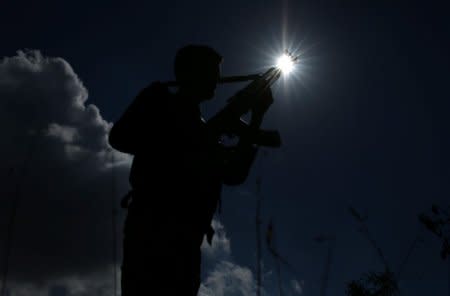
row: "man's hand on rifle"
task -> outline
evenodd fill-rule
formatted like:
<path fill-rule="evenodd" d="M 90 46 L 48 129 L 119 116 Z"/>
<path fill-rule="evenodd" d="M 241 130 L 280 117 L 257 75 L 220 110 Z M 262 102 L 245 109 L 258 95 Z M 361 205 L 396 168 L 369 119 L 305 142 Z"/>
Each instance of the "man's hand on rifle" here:
<path fill-rule="evenodd" d="M 274 101 L 271 89 L 268 87 L 259 98 L 257 98 L 255 106 L 251 108 L 252 115 L 250 123 L 251 128 L 259 128 L 260 125 L 265 114 Z"/>

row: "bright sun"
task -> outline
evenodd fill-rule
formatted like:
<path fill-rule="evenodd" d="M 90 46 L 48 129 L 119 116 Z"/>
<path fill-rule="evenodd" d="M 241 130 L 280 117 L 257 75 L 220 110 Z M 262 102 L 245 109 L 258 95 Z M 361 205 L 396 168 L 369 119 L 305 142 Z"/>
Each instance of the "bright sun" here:
<path fill-rule="evenodd" d="M 291 56 L 287 55 L 288 54 L 284 54 L 278 58 L 276 66 L 285 74 L 289 74 L 293 69 L 294 67 L 294 63 L 295 63 Z"/>

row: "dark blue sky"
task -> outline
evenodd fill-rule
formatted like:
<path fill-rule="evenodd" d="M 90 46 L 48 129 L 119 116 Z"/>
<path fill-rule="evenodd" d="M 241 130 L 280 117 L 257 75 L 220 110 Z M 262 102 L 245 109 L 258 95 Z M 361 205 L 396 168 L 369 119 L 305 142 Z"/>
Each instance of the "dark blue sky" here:
<path fill-rule="evenodd" d="M 406 268 L 405 278 L 399 283 L 404 295 L 448 295 L 448 265 L 439 258 L 439 243 L 419 225 L 417 218 L 419 212 L 428 210 L 433 202 L 449 204 L 449 120 L 447 114 L 450 109 L 448 83 L 450 60 L 448 11 L 444 5 L 409 2 L 405 4 L 380 3 L 364 4 L 360 1 L 332 1 L 316 3 L 309 1 L 185 1 L 96 3 L 98 2 L 41 2 L 7 4 L 0 13 L 1 34 L 0 56 L 13 56 L 16 50 L 28 48 L 39 49 L 44 55 L 61 57 L 70 63 L 88 90 L 90 102 L 98 106 L 103 117 L 110 122 L 116 120 L 140 89 L 152 81 L 173 79 L 172 64 L 176 49 L 188 43 L 203 43 L 213 46 L 224 56 L 223 73 L 227 75 L 252 73 L 266 67 L 274 53 L 283 49 L 283 31 L 290 46 L 305 51 L 299 79 L 278 82 L 274 91 L 276 101 L 263 125 L 280 130 L 285 146 L 275 151 L 270 149 L 261 169 L 256 165 L 247 183 L 239 188 L 226 188 L 222 219 L 231 240 L 232 253 L 238 264 L 254 266 L 254 177 L 263 174 L 263 214 L 265 221 L 272 216 L 275 222 L 278 248 L 297 269 L 296 279 L 305 281 L 304 295 L 317 295 L 327 247 L 315 243 L 312 238 L 319 234 L 335 235 L 337 239 L 330 275 L 329 295 L 343 295 L 345 281 L 358 278 L 363 272 L 380 269 L 381 265 L 369 243 L 357 230 L 357 225 L 347 211 L 347 206 L 352 205 L 369 216 L 368 225 L 393 268 L 397 269 L 413 239 L 420 234 L 426 242 L 415 250 Z M 238 87 L 219 86 L 217 101 L 202 108 L 208 116 Z M 286 281 L 294 276 L 285 272 Z M 273 264 L 268 255 L 266 265 Z"/>

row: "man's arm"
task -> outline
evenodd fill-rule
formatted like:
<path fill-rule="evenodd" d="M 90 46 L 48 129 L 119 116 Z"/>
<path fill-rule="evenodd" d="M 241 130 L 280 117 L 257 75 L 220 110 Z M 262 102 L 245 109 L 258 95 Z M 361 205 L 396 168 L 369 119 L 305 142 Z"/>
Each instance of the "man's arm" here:
<path fill-rule="evenodd" d="M 223 182 L 227 185 L 240 185 L 247 179 L 250 169 L 256 157 L 258 148 L 253 145 L 254 135 L 259 129 L 265 113 L 273 102 L 272 94 L 269 87 L 267 92 L 261 97 L 259 105 L 252 109 L 252 115 L 250 123 L 248 125 L 247 132 L 241 135 L 238 144 L 234 147 L 226 148 L 224 160 L 223 171 Z"/>
<path fill-rule="evenodd" d="M 222 171 L 223 183 L 230 186 L 235 186 L 244 183 L 248 176 L 251 167 L 256 157 L 257 152 L 258 148 L 253 146 L 253 144 L 240 142 L 236 146 L 232 147 L 224 147 L 223 156 L 224 154 Z"/>

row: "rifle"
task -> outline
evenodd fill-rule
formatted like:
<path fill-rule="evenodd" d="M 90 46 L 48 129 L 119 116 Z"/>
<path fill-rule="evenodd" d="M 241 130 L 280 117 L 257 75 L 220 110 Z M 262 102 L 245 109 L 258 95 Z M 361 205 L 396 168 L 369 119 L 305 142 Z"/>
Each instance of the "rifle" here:
<path fill-rule="evenodd" d="M 277 81 L 281 74 L 281 70 L 277 67 L 272 67 L 262 74 L 255 74 L 239 76 L 233 76 L 223 77 L 219 79 L 219 84 L 249 81 L 253 81 L 244 88 L 227 100 L 227 105 L 207 122 L 207 126 L 212 133 L 218 137 L 222 135 L 235 135 L 239 136 L 246 134 L 250 136 L 252 143 L 260 146 L 277 147 L 281 147 L 281 138 L 278 131 L 272 130 L 264 130 L 260 129 L 256 131 L 251 130 L 249 126 L 241 117 L 252 109 L 252 107 L 256 106 L 260 97 L 271 85 Z M 168 86 L 176 86 L 179 84 L 175 81 L 169 81 L 164 84 Z"/>
<path fill-rule="evenodd" d="M 281 146 L 281 138 L 278 131 L 274 130 L 266 130 L 260 129 L 254 132 L 245 121 L 240 118 L 258 104 L 258 100 L 261 96 L 273 83 L 277 81 L 281 74 L 281 70 L 276 67 L 272 67 L 261 75 L 253 75 L 225 77 L 221 79 L 222 83 L 234 82 L 239 81 L 254 80 L 244 88 L 228 99 L 227 105 L 207 122 L 208 127 L 217 135 L 236 135 L 240 136 L 244 134 L 251 137 L 251 142 L 257 145 L 277 148 Z"/>

